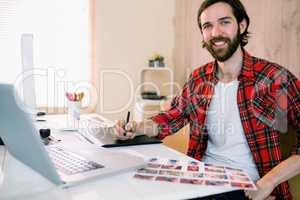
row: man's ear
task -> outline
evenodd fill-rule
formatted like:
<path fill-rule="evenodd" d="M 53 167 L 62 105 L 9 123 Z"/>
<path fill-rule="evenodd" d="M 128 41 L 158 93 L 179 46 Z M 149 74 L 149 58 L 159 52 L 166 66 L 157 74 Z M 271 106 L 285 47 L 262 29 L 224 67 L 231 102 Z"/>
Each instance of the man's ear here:
<path fill-rule="evenodd" d="M 241 34 L 245 32 L 247 25 L 247 23 L 245 19 L 243 19 L 239 24 Z"/>

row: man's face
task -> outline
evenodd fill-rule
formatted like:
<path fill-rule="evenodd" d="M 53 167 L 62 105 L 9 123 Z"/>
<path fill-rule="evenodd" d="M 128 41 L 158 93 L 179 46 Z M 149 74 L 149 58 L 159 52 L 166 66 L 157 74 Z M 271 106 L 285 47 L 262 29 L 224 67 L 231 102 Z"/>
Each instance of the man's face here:
<path fill-rule="evenodd" d="M 230 5 L 221 2 L 212 5 L 202 12 L 200 17 L 201 25 L 201 29 L 203 37 L 203 44 L 215 59 L 219 61 L 223 62 L 230 58 L 235 52 L 239 46 L 241 41 L 240 28 L 232 12 Z"/>

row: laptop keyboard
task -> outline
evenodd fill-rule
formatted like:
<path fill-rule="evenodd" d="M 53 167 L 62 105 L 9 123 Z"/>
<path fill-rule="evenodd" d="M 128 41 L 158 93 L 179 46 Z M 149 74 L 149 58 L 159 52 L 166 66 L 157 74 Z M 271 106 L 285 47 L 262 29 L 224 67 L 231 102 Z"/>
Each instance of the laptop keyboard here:
<path fill-rule="evenodd" d="M 93 161 L 88 160 L 78 155 L 60 147 L 54 146 L 56 147 L 51 147 L 47 148 L 50 157 L 54 163 L 56 168 L 61 172 L 68 175 L 73 175 L 79 173 L 85 172 L 101 168 L 104 168 L 104 166 L 100 164 Z"/>

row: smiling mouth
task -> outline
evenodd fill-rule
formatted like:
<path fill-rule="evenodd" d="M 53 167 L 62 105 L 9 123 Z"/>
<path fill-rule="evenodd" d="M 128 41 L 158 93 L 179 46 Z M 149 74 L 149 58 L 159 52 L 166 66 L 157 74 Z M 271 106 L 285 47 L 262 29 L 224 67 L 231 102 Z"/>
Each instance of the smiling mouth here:
<path fill-rule="evenodd" d="M 226 46 L 227 42 L 225 41 L 219 41 L 215 42 L 212 42 L 212 45 L 217 48 L 224 48 Z"/>

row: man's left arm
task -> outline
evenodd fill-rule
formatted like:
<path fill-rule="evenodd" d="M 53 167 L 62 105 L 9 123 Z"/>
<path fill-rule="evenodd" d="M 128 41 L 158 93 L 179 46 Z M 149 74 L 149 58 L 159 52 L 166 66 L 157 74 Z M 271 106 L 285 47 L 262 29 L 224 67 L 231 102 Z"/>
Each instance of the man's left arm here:
<path fill-rule="evenodd" d="M 251 199 L 262 200 L 268 197 L 275 188 L 277 186 L 281 183 L 286 181 L 290 179 L 300 173 L 300 81 L 291 73 L 287 71 L 287 80 L 288 82 L 286 90 L 287 110 L 288 123 L 293 125 L 297 130 L 297 139 L 298 137 L 297 148 L 295 152 L 288 158 L 280 163 L 259 180 L 258 180 L 256 184 L 258 189 L 257 191 L 249 191 L 245 192 L 247 196 Z"/>
<path fill-rule="evenodd" d="M 282 162 L 275 167 L 269 172 L 259 180 L 256 183 L 258 191 L 248 191 L 247 190 L 246 195 L 251 198 L 249 199 L 262 200 L 269 196 L 276 186 L 277 186 L 281 183 L 286 181 L 300 173 L 300 156 L 298 155 L 292 155 L 287 159 Z"/>

